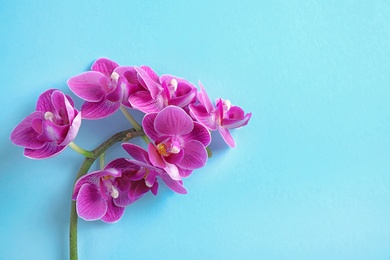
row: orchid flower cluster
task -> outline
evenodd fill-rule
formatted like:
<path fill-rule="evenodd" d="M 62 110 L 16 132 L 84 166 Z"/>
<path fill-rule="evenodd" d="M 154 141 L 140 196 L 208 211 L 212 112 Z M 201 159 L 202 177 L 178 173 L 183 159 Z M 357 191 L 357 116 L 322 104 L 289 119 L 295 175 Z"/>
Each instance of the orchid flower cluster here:
<path fill-rule="evenodd" d="M 75 201 L 77 214 L 81 218 L 88 221 L 99 220 L 110 223 L 118 221 L 124 213 L 126 207 L 136 201 L 148 192 L 157 193 L 160 180 L 176 193 L 183 194 L 188 193 L 182 182 L 195 170 L 204 166 L 209 158 L 207 148 L 211 141 L 211 131 L 218 131 L 228 146 L 235 147 L 235 143 L 229 130 L 245 126 L 251 118 L 251 113 L 245 113 L 240 107 L 232 105 L 230 101 L 218 97 L 214 106 L 202 85 L 199 81 L 200 90 L 184 79 L 170 75 L 158 76 L 154 70 L 147 66 L 121 66 L 109 59 L 101 58 L 93 63 L 91 70 L 72 77 L 68 81 L 68 86 L 73 93 L 84 101 L 80 110 L 76 109 L 72 98 L 57 89 L 47 90 L 39 96 L 35 110 L 13 129 L 10 139 L 16 145 L 24 147 L 24 156 L 34 159 L 43 159 L 57 155 L 68 146 L 83 154 L 87 158 L 94 158 L 95 154 L 79 147 L 73 141 L 78 133 L 82 120 L 95 120 L 107 117 L 119 110 L 127 117 L 146 142 L 146 149 L 128 142 L 123 142 L 122 146 L 127 155 L 107 163 L 102 169 L 82 174 L 75 183 L 72 199 Z M 131 109 L 145 113 L 140 126 L 132 117 L 130 113 Z M 131 137 L 138 136 L 129 131 L 126 136 Z"/>

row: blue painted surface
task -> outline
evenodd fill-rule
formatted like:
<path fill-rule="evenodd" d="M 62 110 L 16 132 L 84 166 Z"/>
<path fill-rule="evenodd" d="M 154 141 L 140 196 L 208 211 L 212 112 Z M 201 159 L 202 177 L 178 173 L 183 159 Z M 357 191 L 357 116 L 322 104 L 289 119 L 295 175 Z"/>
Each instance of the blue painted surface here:
<path fill-rule="evenodd" d="M 69 149 L 50 160 L 36 161 L 23 158 L 21 148 L 12 145 L 8 137 L 15 125 L 33 110 L 38 95 L 46 89 L 54 87 L 72 95 L 65 84 L 68 78 L 88 69 L 96 58 L 105 56 L 125 65 L 150 65 L 160 74 L 167 73 L 183 77 L 194 83 L 201 80 L 212 99 L 223 97 L 253 113 L 249 125 L 233 132 L 238 147 L 230 150 L 216 135 L 213 143 L 214 155 L 205 168 L 196 171 L 185 183 L 190 194 L 184 196 L 173 193 L 162 185 L 158 196 L 148 195 L 129 207 L 120 222 L 110 225 L 100 222 L 79 222 L 79 259 L 390 259 L 390 5 L 387 1 L 177 1 L 68 1 L 60 3 L 49 1 L 0 1 L 0 74 L 1 82 L 0 173 L 0 259 L 68 259 L 67 229 L 73 179 L 83 158 Z M 88 149 L 92 149 L 112 133 L 128 127 L 118 112 L 111 118 L 98 122 L 84 121 L 75 142 Z M 122 153 L 117 146 L 108 156 L 112 158 Z"/>

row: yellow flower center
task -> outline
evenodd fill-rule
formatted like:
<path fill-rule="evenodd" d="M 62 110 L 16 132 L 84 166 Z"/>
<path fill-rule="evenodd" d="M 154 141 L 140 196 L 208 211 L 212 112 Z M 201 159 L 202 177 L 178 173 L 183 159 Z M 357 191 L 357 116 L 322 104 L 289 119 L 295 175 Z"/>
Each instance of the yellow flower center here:
<path fill-rule="evenodd" d="M 168 156 L 169 154 L 167 152 L 167 145 L 165 143 L 161 143 L 156 146 L 156 147 L 159 154 L 163 156 Z"/>

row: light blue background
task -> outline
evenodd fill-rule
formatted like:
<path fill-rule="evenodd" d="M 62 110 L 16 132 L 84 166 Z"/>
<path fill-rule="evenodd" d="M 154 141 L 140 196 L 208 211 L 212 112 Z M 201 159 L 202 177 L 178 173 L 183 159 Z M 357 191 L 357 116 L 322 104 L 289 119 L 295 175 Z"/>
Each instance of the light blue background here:
<path fill-rule="evenodd" d="M 205 168 L 196 171 L 185 183 L 190 193 L 184 196 L 175 194 L 162 185 L 157 197 L 148 195 L 129 207 L 120 222 L 110 225 L 100 222 L 79 221 L 79 259 L 390 259 L 390 5 L 388 1 L 106 1 L 4 1 L 0 3 L 0 97 L 1 101 L 0 144 L 1 167 L 0 182 L 0 259 L 67 259 L 70 198 L 74 177 L 83 159 L 69 148 L 62 154 L 49 160 L 35 161 L 22 157 L 23 149 L 12 145 L 8 137 L 14 126 L 33 110 L 39 94 L 49 88 L 59 88 L 74 97 L 65 85 L 68 78 L 89 69 L 93 61 L 99 57 L 108 57 L 123 65 L 150 65 L 160 74 L 167 73 L 183 77 L 194 83 L 201 80 L 212 99 L 222 97 L 254 114 L 248 126 L 233 132 L 238 147 L 230 150 L 216 135 L 213 143 L 214 155 Z M 112 133 L 127 128 L 127 123 L 118 112 L 111 118 L 96 122 L 84 121 L 75 142 L 88 149 L 92 149 Z M 121 153 L 118 145 L 108 157 L 113 158 Z"/>

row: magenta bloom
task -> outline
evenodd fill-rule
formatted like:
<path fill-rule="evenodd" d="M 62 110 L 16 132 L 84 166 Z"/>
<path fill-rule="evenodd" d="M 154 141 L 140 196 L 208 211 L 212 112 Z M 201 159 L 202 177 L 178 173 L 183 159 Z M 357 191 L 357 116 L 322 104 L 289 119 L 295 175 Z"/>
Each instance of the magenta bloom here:
<path fill-rule="evenodd" d="M 92 172 L 82 177 L 76 182 L 73 197 L 76 202 L 76 209 L 78 214 L 82 219 L 90 221 L 100 219 L 105 222 L 112 223 L 117 222 L 123 214 L 126 206 L 132 203 L 149 191 L 156 195 L 157 194 L 158 184 L 155 179 L 148 178 L 148 184 L 145 179 L 146 172 L 136 165 L 123 158 L 119 158 L 109 163 L 103 170 Z"/>
<path fill-rule="evenodd" d="M 36 111 L 32 113 L 16 126 L 12 132 L 10 138 L 13 143 L 19 146 L 25 147 L 24 156 L 34 159 L 42 159 L 51 157 L 61 152 L 69 143 L 73 141 L 77 134 L 81 123 L 81 114 L 74 108 L 74 104 L 72 99 L 58 90 L 50 89 L 41 94 L 38 99 L 36 106 Z"/>
<path fill-rule="evenodd" d="M 82 106 L 81 110 L 83 118 L 88 119 L 97 119 L 106 117 L 118 110 L 121 104 L 127 107 L 131 107 L 128 98 L 131 93 L 142 88 L 138 81 L 136 72 L 133 67 L 128 67 L 120 66 L 115 62 L 105 58 L 100 58 L 91 66 L 91 71 L 85 72 L 73 77 L 68 80 L 68 86 L 77 96 L 86 101 Z"/>
<path fill-rule="evenodd" d="M 146 135 L 155 142 L 157 152 L 151 154 L 149 150 L 149 155 L 157 156 L 166 162 L 173 164 L 183 170 L 179 172 L 182 177 L 186 177 L 195 169 L 202 167 L 206 164 L 208 158 L 206 148 L 209 144 L 211 140 L 210 133 L 204 126 L 197 122 L 194 122 L 192 118 L 181 108 L 174 106 L 169 106 L 156 113 L 152 113 L 145 115 L 142 124 Z M 153 160 L 158 160 L 157 158 Z"/>
<path fill-rule="evenodd" d="M 150 68 L 145 66 L 139 67 L 134 67 L 137 72 L 140 83 L 144 86 L 145 90 L 138 91 L 131 95 L 130 96 L 129 100 L 132 106 L 145 113 L 158 112 L 166 106 L 173 105 L 184 108 L 196 100 L 197 89 L 192 84 L 181 78 L 169 75 L 164 75 L 160 77 Z"/>
<path fill-rule="evenodd" d="M 135 159 L 133 160 L 128 160 L 129 162 L 140 166 L 143 171 L 147 173 L 144 177 L 147 184 L 150 185 L 151 181 L 155 179 L 158 175 L 167 185 L 171 189 L 176 192 L 180 194 L 186 194 L 187 190 L 183 187 L 183 183 L 179 175 L 179 171 L 177 167 L 172 164 L 166 163 L 160 160 L 156 160 L 156 158 L 153 154 L 155 150 L 155 146 L 149 142 L 148 149 L 149 153 L 140 147 L 136 145 L 129 143 L 125 143 L 121 145 L 127 152 L 131 156 Z"/>
<path fill-rule="evenodd" d="M 190 109 L 190 114 L 199 122 L 210 130 L 215 131 L 217 129 L 227 144 L 231 147 L 235 147 L 235 143 L 229 129 L 238 128 L 247 125 L 252 114 L 250 113 L 245 114 L 245 113 L 240 107 L 231 105 L 230 101 L 219 98 L 216 101 L 216 107 L 213 106 L 210 99 L 205 90 L 200 82 L 199 83 L 201 91 L 198 94 L 198 100 L 200 104 L 196 105 L 191 104 L 189 107 Z"/>

